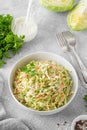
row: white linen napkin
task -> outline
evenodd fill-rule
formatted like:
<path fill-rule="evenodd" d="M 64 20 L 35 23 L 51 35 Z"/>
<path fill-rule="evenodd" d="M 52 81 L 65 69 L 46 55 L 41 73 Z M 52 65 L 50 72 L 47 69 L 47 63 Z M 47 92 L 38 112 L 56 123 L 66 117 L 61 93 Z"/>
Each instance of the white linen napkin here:
<path fill-rule="evenodd" d="M 18 120 L 13 118 L 8 118 L 10 119 L 7 119 L 0 121 L 0 130 L 30 130 L 25 124 Z"/>
<path fill-rule="evenodd" d="M 6 112 L 2 104 L 0 102 L 0 130 L 35 130 L 31 125 L 31 123 L 29 128 L 25 123 L 24 123 L 20 120 L 15 118 L 11 118 L 5 119 L 6 115 Z"/>

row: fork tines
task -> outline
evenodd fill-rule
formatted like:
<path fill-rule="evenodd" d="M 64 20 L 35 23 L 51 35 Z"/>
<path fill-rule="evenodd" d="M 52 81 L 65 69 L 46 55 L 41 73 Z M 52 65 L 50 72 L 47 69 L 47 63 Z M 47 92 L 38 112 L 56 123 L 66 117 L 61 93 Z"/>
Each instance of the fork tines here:
<path fill-rule="evenodd" d="M 56 34 L 56 35 L 58 43 L 58 46 L 62 48 L 63 50 L 67 51 L 69 49 L 66 39 L 64 37 L 63 32 L 59 33 Z"/>

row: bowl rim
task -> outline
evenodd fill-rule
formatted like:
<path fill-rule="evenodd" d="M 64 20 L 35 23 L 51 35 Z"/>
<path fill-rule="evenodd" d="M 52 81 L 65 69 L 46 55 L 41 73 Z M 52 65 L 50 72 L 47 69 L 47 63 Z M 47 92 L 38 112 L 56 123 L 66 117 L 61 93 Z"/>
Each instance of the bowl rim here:
<path fill-rule="evenodd" d="M 78 90 L 78 77 L 75 69 L 71 63 L 62 56 L 61 56 L 58 54 L 50 52 L 43 51 L 39 51 L 37 52 L 31 53 L 21 58 L 17 61 L 16 62 L 12 67 L 10 73 L 8 80 L 8 84 L 11 95 L 13 98 L 17 103 L 18 105 L 19 103 L 20 107 L 22 107 L 26 109 L 27 110 L 31 110 L 29 111 L 36 113 L 34 114 L 45 115 L 51 115 L 59 112 L 66 108 L 73 100 L 75 97 Z M 11 76 L 11 74 L 12 72 L 19 62 L 27 58 L 28 57 L 33 56 L 31 55 L 35 55 L 36 54 L 44 54 L 53 55 L 59 57 L 63 60 L 67 62 L 72 68 L 74 72 L 76 79 L 76 87 L 74 93 L 69 101 L 63 106 L 57 109 L 52 110 L 48 111 L 42 111 L 36 110 L 29 108 L 18 101 L 14 95 L 12 91 L 10 82 Z"/>
<path fill-rule="evenodd" d="M 80 115 L 73 119 L 72 123 L 71 124 L 71 130 L 74 130 L 74 127 L 77 121 L 82 120 L 87 120 L 87 115 L 86 114 L 84 115 Z"/>

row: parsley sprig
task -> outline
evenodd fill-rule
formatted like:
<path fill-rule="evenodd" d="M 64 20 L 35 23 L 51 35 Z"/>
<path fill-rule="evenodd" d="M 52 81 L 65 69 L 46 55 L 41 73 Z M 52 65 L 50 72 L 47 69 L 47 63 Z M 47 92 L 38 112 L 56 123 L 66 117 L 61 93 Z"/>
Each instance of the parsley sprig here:
<path fill-rule="evenodd" d="M 85 95 L 83 99 L 87 102 L 87 95 Z"/>
<path fill-rule="evenodd" d="M 19 37 L 13 33 L 11 28 L 12 24 L 13 17 L 11 15 L 7 14 L 8 15 L 0 15 L 0 68 L 6 63 L 5 60 L 7 58 L 11 58 L 10 53 L 16 54 L 22 46 L 24 42 L 24 36 L 21 36 Z"/>

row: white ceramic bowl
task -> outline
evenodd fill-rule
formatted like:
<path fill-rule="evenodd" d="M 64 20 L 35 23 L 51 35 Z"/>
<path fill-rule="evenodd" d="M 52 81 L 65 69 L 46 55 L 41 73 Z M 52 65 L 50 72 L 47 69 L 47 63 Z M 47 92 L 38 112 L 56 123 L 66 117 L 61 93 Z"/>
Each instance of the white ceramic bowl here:
<path fill-rule="evenodd" d="M 71 125 L 71 130 L 74 130 L 75 125 L 77 121 L 82 120 L 87 120 L 87 115 L 81 115 L 77 117 L 73 120 L 73 121 Z"/>
<path fill-rule="evenodd" d="M 67 60 L 60 56 L 52 53 L 46 52 L 36 52 L 38 53 L 34 53 L 27 56 L 21 59 L 16 63 L 11 71 L 9 79 L 9 85 L 10 91 L 13 97 L 18 104 L 22 107 L 24 107 L 24 108 L 36 113 L 42 115 L 48 115 L 53 114 L 59 112 L 67 107 L 71 102 L 74 98 L 77 92 L 78 88 L 78 79 L 75 69 L 73 67 Z M 15 73 L 17 69 L 23 66 L 31 61 L 32 60 L 51 60 L 55 61 L 60 64 L 64 66 L 69 70 L 71 75 L 74 82 L 73 88 L 73 92 L 74 92 L 70 99 L 68 103 L 62 107 L 59 108 L 55 110 L 46 111 L 42 111 L 34 110 L 25 106 L 18 101 L 14 96 L 12 90 L 12 86 Z"/>

